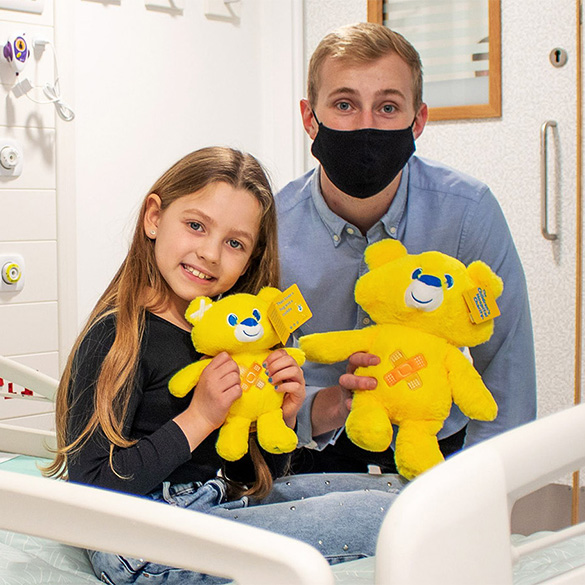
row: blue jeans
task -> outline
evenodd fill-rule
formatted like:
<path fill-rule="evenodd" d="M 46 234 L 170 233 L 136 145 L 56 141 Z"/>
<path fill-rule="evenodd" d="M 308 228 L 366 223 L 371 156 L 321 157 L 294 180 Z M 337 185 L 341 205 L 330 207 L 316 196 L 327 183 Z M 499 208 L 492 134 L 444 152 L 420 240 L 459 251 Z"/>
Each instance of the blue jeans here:
<path fill-rule="evenodd" d="M 353 560 L 374 554 L 380 525 L 389 507 L 405 484 L 405 480 L 397 475 L 351 474 L 315 474 L 291 476 L 277 480 L 269 496 L 261 500 L 246 497 L 233 501 L 226 501 L 225 486 L 221 479 L 213 479 L 204 484 L 164 485 L 162 490 L 148 496 L 157 501 L 165 502 L 179 507 L 198 511 L 269 530 L 304 541 L 318 549 L 331 564 Z M 117 555 L 88 550 L 95 574 L 105 583 L 116 585 L 135 584 L 164 585 L 213 585 L 229 582 L 224 579 Z"/>

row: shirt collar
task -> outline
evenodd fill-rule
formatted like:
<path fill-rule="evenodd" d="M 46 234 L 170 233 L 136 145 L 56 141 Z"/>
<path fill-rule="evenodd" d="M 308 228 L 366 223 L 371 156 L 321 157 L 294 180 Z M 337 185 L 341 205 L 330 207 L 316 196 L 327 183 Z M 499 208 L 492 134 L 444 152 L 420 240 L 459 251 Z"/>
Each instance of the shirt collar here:
<path fill-rule="evenodd" d="M 347 222 L 336 214 L 329 208 L 322 195 L 320 184 L 320 175 L 321 167 L 317 166 L 310 182 L 311 194 L 315 207 L 321 219 L 331 235 L 337 246 L 341 240 L 342 235 Z"/>
<path fill-rule="evenodd" d="M 333 212 L 326 203 L 323 197 L 320 186 L 320 175 L 321 167 L 317 166 L 310 181 L 311 195 L 316 209 L 321 219 L 331 234 L 334 240 L 336 245 L 340 242 L 346 226 L 351 225 Z M 398 189 L 388 210 L 382 217 L 380 221 L 384 230 L 389 237 L 396 238 L 397 236 L 399 224 L 404 214 L 406 207 L 409 173 L 409 166 L 407 162 L 402 172 L 401 178 Z M 375 230 L 378 223 L 372 227 L 370 231 Z"/>
<path fill-rule="evenodd" d="M 403 169 L 399 186 L 390 207 L 380 220 L 388 236 L 396 239 L 400 222 L 405 212 L 406 206 L 409 177 L 409 164 L 407 163 Z"/>

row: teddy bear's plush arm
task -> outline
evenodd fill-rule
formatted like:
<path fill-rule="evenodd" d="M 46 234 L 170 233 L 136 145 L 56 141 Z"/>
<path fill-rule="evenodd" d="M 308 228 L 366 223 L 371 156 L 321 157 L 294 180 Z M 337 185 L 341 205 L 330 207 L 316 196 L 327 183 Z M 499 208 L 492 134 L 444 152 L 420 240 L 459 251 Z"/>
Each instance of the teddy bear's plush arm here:
<path fill-rule="evenodd" d="M 471 419 L 490 421 L 496 419 L 498 407 L 495 401 L 479 374 L 458 348 L 449 348 L 446 360 L 448 375 L 452 391 L 453 402 L 458 405 L 462 412 Z"/>
<path fill-rule="evenodd" d="M 287 353 L 292 357 L 299 366 L 303 365 L 305 361 L 305 356 L 304 352 L 300 349 L 296 348 L 284 348 Z"/>
<path fill-rule="evenodd" d="M 182 369 L 173 376 L 169 382 L 169 389 L 172 394 L 177 397 L 184 397 L 196 385 L 200 378 L 202 372 L 211 361 L 211 359 L 204 359 L 191 364 Z"/>
<path fill-rule="evenodd" d="M 311 334 L 300 338 L 300 349 L 304 352 L 307 359 L 319 363 L 331 364 L 345 360 L 352 354 L 359 351 L 368 351 L 375 336 L 374 327 L 369 327 L 364 329 Z"/>

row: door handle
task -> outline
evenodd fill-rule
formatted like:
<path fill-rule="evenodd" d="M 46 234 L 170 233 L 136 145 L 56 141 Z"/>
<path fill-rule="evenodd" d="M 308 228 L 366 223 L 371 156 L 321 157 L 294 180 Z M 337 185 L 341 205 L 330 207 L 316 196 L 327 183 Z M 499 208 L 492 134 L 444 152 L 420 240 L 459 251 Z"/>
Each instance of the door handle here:
<path fill-rule="evenodd" d="M 558 239 L 558 234 L 549 232 L 548 225 L 548 138 L 548 128 L 557 128 L 557 121 L 550 120 L 543 123 L 540 130 L 541 180 L 541 231 L 544 238 L 553 242 Z"/>

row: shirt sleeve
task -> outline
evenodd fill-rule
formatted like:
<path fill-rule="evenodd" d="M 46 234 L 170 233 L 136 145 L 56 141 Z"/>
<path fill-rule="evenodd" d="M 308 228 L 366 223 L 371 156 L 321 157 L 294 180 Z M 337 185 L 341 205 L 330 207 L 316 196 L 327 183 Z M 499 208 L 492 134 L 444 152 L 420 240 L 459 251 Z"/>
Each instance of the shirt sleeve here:
<path fill-rule="evenodd" d="M 114 447 L 110 457 L 110 443 L 100 426 L 68 457 L 68 472 L 70 481 L 92 485 L 103 488 L 143 495 L 153 490 L 180 465 L 188 461 L 191 455 L 187 439 L 178 426 L 171 420 L 149 435 L 141 438 L 128 448 Z M 75 356 L 72 379 L 69 391 L 70 415 L 68 429 L 68 443 L 77 439 L 85 428 L 95 408 L 95 389 L 100 370 L 106 355 L 113 343 L 116 325 L 105 319 L 92 328 L 81 344 Z M 143 376 L 139 366 L 124 428 L 125 436 L 131 428 L 137 405 L 140 399 Z"/>
<path fill-rule="evenodd" d="M 318 436 L 313 437 L 312 432 L 312 427 L 311 414 L 313 403 L 317 394 L 322 388 L 315 386 L 306 386 L 306 396 L 302 406 L 297 415 L 297 425 L 298 447 L 306 447 L 312 449 L 323 450 L 329 444 L 334 442 L 339 432 L 339 429 L 328 432 Z"/>
<path fill-rule="evenodd" d="M 476 368 L 498 404 L 498 415 L 494 422 L 469 421 L 465 446 L 470 446 L 480 441 L 530 421 L 536 417 L 536 378 L 533 336 L 527 288 L 524 272 L 507 224 L 499 205 L 490 191 L 486 191 L 478 205 L 470 212 L 466 222 L 466 228 L 462 235 L 460 257 L 466 265 L 479 258 L 503 279 L 504 289 L 497 302 L 501 315 L 495 319 L 494 332 L 489 341 L 470 350 Z"/>

